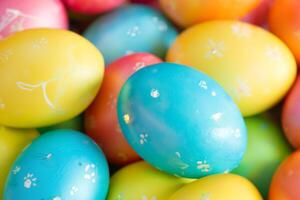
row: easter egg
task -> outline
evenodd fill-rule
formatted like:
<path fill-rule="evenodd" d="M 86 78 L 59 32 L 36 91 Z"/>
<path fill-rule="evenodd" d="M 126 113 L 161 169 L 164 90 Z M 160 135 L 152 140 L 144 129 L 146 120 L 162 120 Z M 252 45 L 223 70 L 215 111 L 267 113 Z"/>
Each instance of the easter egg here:
<path fill-rule="evenodd" d="M 221 174 L 217 175 L 213 175 L 206 177 L 202 178 L 187 185 L 183 187 L 173 194 L 169 200 L 212 200 L 264 200 L 261 196 L 258 191 L 252 183 L 246 179 L 240 176 L 231 174 Z"/>
<path fill-rule="evenodd" d="M 272 177 L 280 163 L 291 153 L 291 149 L 289 145 L 284 137 L 282 132 L 279 126 L 267 115 L 257 115 L 259 116 L 250 117 L 245 119 L 246 124 L 248 132 L 248 143 L 246 152 L 244 157 L 241 163 L 238 168 L 233 171 L 242 176 L 247 178 L 254 183 L 263 195 L 266 198 L 268 193 Z"/>
<path fill-rule="evenodd" d="M 272 4 L 273 4 L 274 0 L 261 0 L 261 1 L 256 8 L 252 10 L 252 11 L 242 18 L 242 22 L 243 21 L 257 25 L 265 27 L 267 27 L 268 18 Z"/>
<path fill-rule="evenodd" d="M 84 130 L 83 129 L 83 116 L 81 115 L 79 115 L 69 120 L 56 124 L 52 125 L 53 126 L 42 127 L 38 129 L 42 134 L 47 132 L 50 131 L 58 129 L 70 129 L 80 131 Z"/>
<path fill-rule="evenodd" d="M 245 23 L 234 21 L 214 21 L 203 23 L 192 27 L 184 31 L 176 40 L 170 49 L 167 56 L 167 61 L 188 65 L 197 68 L 210 76 L 223 86 L 239 107 L 244 116 L 249 116 L 260 113 L 272 107 L 282 99 L 294 82 L 296 75 L 297 66 L 292 54 L 282 41 L 265 30 L 261 28 Z"/>
<path fill-rule="evenodd" d="M 223 89 L 212 79 L 199 71 L 189 67 L 172 63 L 162 63 L 149 66 L 138 71 L 131 76 L 126 82 L 122 88 L 118 100 L 118 117 L 121 128 L 128 142 L 142 158 L 157 168 L 174 175 L 190 178 L 197 178 L 212 174 L 227 172 L 238 166 L 245 152 L 247 136 L 244 122 L 240 112 L 232 100 Z"/>
<path fill-rule="evenodd" d="M 11 167 L 14 161 L 23 148 L 39 135 L 37 131 L 33 129 L 17 129 L 0 126 L 0 167 L 1 171 L 0 176 L 0 196 L 2 197 L 5 181 Z"/>
<path fill-rule="evenodd" d="M 300 78 L 299 75 L 293 87 L 285 100 L 283 108 L 282 117 L 282 124 L 285 134 L 287 137 L 290 143 L 295 148 L 300 148 L 300 125 L 299 121 L 300 117 Z"/>
<path fill-rule="evenodd" d="M 47 126 L 65 121 L 81 113 L 92 101 L 96 95 L 102 81 L 104 66 L 102 55 L 92 44 L 82 37 L 72 32 L 63 30 L 43 29 L 33 29 L 14 34 L 1 42 L 0 49 L 0 85 L 2 85 L 0 92 L 0 124 L 15 127 L 38 127 Z"/>
<path fill-rule="evenodd" d="M 0 39 L 5 37 L 15 32 L 35 28 L 40 28 L 42 27 L 47 28 L 68 29 L 68 23 L 67 14 L 63 5 L 60 0 L 0 0 Z"/>
<path fill-rule="evenodd" d="M 125 3 L 127 1 L 125 0 L 62 0 L 70 10 L 83 14 L 90 14 L 88 15 L 95 14 L 99 14 L 113 9 Z"/>
<path fill-rule="evenodd" d="M 107 163 L 101 149 L 89 138 L 79 132 L 65 129 L 61 130 L 52 131 L 42 135 L 37 139 L 33 141 L 31 145 L 27 147 L 14 163 L 6 183 L 3 200 L 13 200 L 26 199 L 39 200 L 43 199 L 48 200 L 66 199 L 87 200 L 104 200 L 107 194 L 109 179 L 109 175 Z"/>
<path fill-rule="evenodd" d="M 300 181 L 300 151 L 298 150 L 291 155 L 280 165 L 275 174 L 272 180 L 272 181 L 269 194 L 269 200 L 296 200 L 300 199 L 300 193 L 299 189 Z"/>
<path fill-rule="evenodd" d="M 300 1 L 298 0 L 274 0 L 274 1 L 269 17 L 269 26 L 271 31 L 276 34 L 279 38 L 283 40 L 291 50 L 295 56 L 298 62 L 300 62 L 300 12 L 299 14 Z"/>
<path fill-rule="evenodd" d="M 195 24 L 205 21 L 223 19 L 238 19 L 244 16 L 251 11 L 259 4 L 261 0 L 211 0 L 207 1 L 199 0 L 184 0 L 186 1 L 178 0 L 159 0 L 161 6 L 163 10 L 175 23 L 183 27 L 188 27 Z"/>
<path fill-rule="evenodd" d="M 99 48 L 103 54 L 105 62 L 108 64 L 117 59 L 125 55 L 131 54 L 135 52 L 148 52 L 160 57 L 164 57 L 167 50 L 177 35 L 175 28 L 167 21 L 161 13 L 153 8 L 142 5 L 133 5 L 135 4 L 122 7 L 101 17 L 89 26 L 87 30 L 85 31 L 84 36 Z"/>
<path fill-rule="evenodd" d="M 106 68 L 103 82 L 100 90 L 97 96 L 89 108 L 85 111 L 85 129 L 88 135 L 92 137 L 101 147 L 107 157 L 109 163 L 116 164 L 125 164 L 139 159 L 139 157 L 130 146 L 124 137 L 119 126 L 116 108 L 118 94 L 126 80 L 136 71 L 148 65 L 157 63 L 162 61 L 154 55 L 147 53 L 136 53 L 134 54 L 125 56 L 112 63 Z"/>
<path fill-rule="evenodd" d="M 118 199 L 129 200 L 141 200 L 161 200 L 168 199 L 171 195 L 183 186 L 188 183 L 192 181 L 191 179 L 184 179 L 169 175 L 154 168 L 150 165 L 143 161 L 141 161 L 128 165 L 121 169 L 112 176 L 111 181 L 110 188 L 107 200 L 114 200 Z"/>

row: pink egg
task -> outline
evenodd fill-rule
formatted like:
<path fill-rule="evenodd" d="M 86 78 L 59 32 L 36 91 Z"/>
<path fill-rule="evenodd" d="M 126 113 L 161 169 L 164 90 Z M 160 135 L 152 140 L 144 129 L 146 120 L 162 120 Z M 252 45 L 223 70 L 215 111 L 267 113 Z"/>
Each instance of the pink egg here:
<path fill-rule="evenodd" d="M 68 21 L 66 11 L 61 1 L 59 0 L 0 0 L 0 38 L 3 38 L 15 32 L 20 31 L 27 29 L 44 27 L 45 28 L 49 28 L 68 29 Z"/>
<path fill-rule="evenodd" d="M 127 1 L 125 0 L 63 0 L 63 1 L 70 10 L 77 13 L 85 14 L 89 14 L 89 15 L 93 14 L 97 14 L 105 12 L 113 9 L 121 5 Z"/>

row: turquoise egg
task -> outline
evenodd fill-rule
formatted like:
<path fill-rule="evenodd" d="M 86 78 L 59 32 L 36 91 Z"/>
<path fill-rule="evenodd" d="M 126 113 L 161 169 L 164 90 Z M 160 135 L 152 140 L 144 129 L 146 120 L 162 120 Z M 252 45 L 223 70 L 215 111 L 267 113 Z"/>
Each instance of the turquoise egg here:
<path fill-rule="evenodd" d="M 148 52 L 156 55 L 162 58 L 164 57 L 168 49 L 177 36 L 177 31 L 160 12 L 153 8 L 142 5 L 127 5 L 98 18 L 95 22 L 91 24 L 83 35 L 94 44 L 103 54 L 106 65 L 123 56 L 137 52 Z"/>
<path fill-rule="evenodd" d="M 118 117 L 122 131 L 129 143 L 142 158 L 157 168 L 174 175 L 190 178 L 197 178 L 213 174 L 230 172 L 233 169 L 238 166 L 244 154 L 246 148 L 247 138 L 245 123 L 239 110 L 232 100 L 220 85 L 215 81 L 201 72 L 189 67 L 172 63 L 160 63 L 141 69 L 131 76 L 124 85 L 119 95 L 118 102 Z"/>
<path fill-rule="evenodd" d="M 4 193 L 3 200 L 67 200 L 104 200 L 108 191 L 109 179 L 109 174 L 107 162 L 101 150 L 89 137 L 79 132 L 71 130 L 56 130 L 47 133 L 34 140 L 18 157 L 13 166 L 7 179 Z"/>

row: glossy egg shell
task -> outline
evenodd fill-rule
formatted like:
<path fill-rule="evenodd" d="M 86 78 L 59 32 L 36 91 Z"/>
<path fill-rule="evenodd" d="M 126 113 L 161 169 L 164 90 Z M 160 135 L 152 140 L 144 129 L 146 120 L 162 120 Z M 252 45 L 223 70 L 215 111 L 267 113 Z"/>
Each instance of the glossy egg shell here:
<path fill-rule="evenodd" d="M 192 181 L 192 179 L 185 179 L 172 176 L 158 170 L 154 168 L 150 165 L 143 161 L 141 161 L 126 166 L 114 174 L 111 179 L 110 190 L 108 195 L 107 200 L 124 199 L 151 199 L 167 199 L 176 191 L 186 184 Z"/>
<path fill-rule="evenodd" d="M 293 146 L 295 148 L 300 148 L 300 125 L 299 121 L 300 117 L 300 77 L 298 76 L 297 80 L 294 85 L 290 92 L 285 100 L 282 115 L 282 124 L 285 134 L 289 141 Z"/>
<path fill-rule="evenodd" d="M 178 36 L 176 40 L 168 52 L 167 61 L 188 65 L 196 68 L 210 76 L 223 86 L 239 107 L 244 116 L 249 116 L 257 114 L 269 109 L 281 100 L 286 94 L 292 85 L 296 77 L 297 68 L 295 60 L 292 54 L 285 44 L 272 34 L 261 28 L 249 24 L 236 21 L 225 21 L 221 20 L 202 23 L 194 26 L 186 30 Z"/>
<path fill-rule="evenodd" d="M 19 31 L 35 28 L 47 28 L 68 29 L 68 23 L 67 14 L 65 8 L 60 0 L 0 0 L 0 39 Z"/>
<path fill-rule="evenodd" d="M 300 5 L 300 1 L 296 0 L 274 0 L 269 17 L 269 26 L 271 31 L 284 41 L 294 54 L 299 64 L 300 60 L 300 14 L 299 9 Z"/>
<path fill-rule="evenodd" d="M 34 200 L 47 199 L 52 199 L 100 200 L 104 200 L 108 191 L 109 175 L 107 163 L 101 150 L 91 139 L 79 132 L 65 129 L 48 132 L 32 142 L 19 156 L 12 167 L 8 178 L 6 184 L 3 200 L 20 199 L 30 199 Z"/>
<path fill-rule="evenodd" d="M 160 12 L 153 8 L 147 6 L 131 4 L 133 5 L 128 5 L 115 10 L 101 17 L 91 24 L 83 35 L 94 44 L 96 45 L 99 50 L 103 53 L 106 64 L 109 64 L 113 61 L 125 55 L 131 54 L 135 52 L 148 52 L 160 57 L 164 57 L 167 50 L 177 35 L 177 33 L 175 29 Z"/>
<path fill-rule="evenodd" d="M 125 0 L 62 0 L 70 10 L 71 10 L 78 13 L 91 15 L 94 14 L 98 14 L 109 11 L 125 3 L 127 1 Z"/>
<path fill-rule="evenodd" d="M 85 112 L 85 129 L 88 135 L 92 137 L 102 148 L 109 162 L 113 164 L 125 164 L 139 159 L 139 157 L 130 146 L 124 137 L 119 126 L 116 109 L 117 99 L 122 86 L 129 77 L 138 70 L 148 65 L 161 62 L 161 60 L 152 54 L 146 53 L 137 53 L 120 58 L 106 67 L 103 83 L 97 96 L 93 102 Z"/>
<path fill-rule="evenodd" d="M 177 24 L 181 26 L 186 28 L 193 25 L 206 21 L 222 19 L 238 19 L 244 16 L 251 11 L 259 4 L 261 0 L 244 0 L 240 1 L 232 0 L 211 0 L 207 1 L 195 0 L 184 0 L 186 1 L 178 0 L 159 0 L 161 6 L 163 11 Z"/>
<path fill-rule="evenodd" d="M 172 63 L 162 63 L 149 66 L 138 71 L 131 76 L 123 86 L 118 99 L 118 117 L 121 128 L 128 142 L 141 157 L 148 162 L 158 168 L 168 173 L 190 178 L 197 178 L 211 174 L 227 172 L 238 166 L 246 147 L 247 136 L 244 122 L 238 109 L 231 99 L 217 83 L 206 75 L 192 68 L 185 66 Z"/>
<path fill-rule="evenodd" d="M 216 200 L 264 200 L 261 196 L 258 191 L 252 183 L 246 179 L 240 176 L 231 174 L 221 174 L 217 175 L 214 175 L 202 178 L 187 185 L 183 187 L 179 190 L 173 194 L 169 200 L 211 200 L 209 199 Z"/>
<path fill-rule="evenodd" d="M 103 59 L 101 54 L 91 43 L 81 36 L 69 31 L 49 29 L 33 29 L 20 32 L 15 34 L 2 41 L 0 47 L 0 85 L 6 86 L 0 92 L 0 124 L 13 127 L 38 127 L 47 126 L 65 121 L 81 113 L 92 101 L 96 95 L 100 86 L 103 77 L 104 67 Z"/>
<path fill-rule="evenodd" d="M 247 178 L 254 183 L 266 199 L 268 193 L 272 177 L 280 163 L 293 151 L 285 138 L 280 126 L 267 114 L 263 114 L 252 117 L 245 118 L 245 122 L 247 127 L 248 135 L 248 143 L 246 152 L 240 165 L 232 172 L 238 174 Z"/>
<path fill-rule="evenodd" d="M 22 151 L 24 147 L 31 143 L 31 141 L 39 136 L 39 133 L 34 129 L 17 129 L 0 126 L 0 167 L 1 171 L 0 176 L 0 196 L 2 199 L 2 196 L 6 179 L 12 166 L 14 161 L 17 157 Z"/>
<path fill-rule="evenodd" d="M 299 189 L 300 181 L 300 151 L 298 150 L 288 157 L 280 166 L 277 170 L 273 177 L 270 189 L 269 196 L 269 200 L 296 200 L 300 199 L 300 193 Z"/>

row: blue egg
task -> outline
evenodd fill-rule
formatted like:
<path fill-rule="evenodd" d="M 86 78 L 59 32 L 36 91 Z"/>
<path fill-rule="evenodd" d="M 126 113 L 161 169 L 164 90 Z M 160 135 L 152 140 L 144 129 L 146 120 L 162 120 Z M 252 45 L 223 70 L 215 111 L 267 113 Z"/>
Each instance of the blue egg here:
<path fill-rule="evenodd" d="M 244 121 L 239 110 L 230 97 L 218 83 L 206 75 L 192 68 L 182 65 L 171 63 L 160 63 L 141 69 L 131 76 L 124 85 L 119 95 L 118 102 L 118 116 L 122 131 L 130 144 L 142 158 L 159 169 L 174 175 L 191 178 L 197 178 L 213 174 L 230 172 L 234 168 L 238 166 L 245 152 L 247 140 L 247 135 Z"/>
<path fill-rule="evenodd" d="M 175 29 L 160 12 L 150 7 L 142 5 L 127 5 L 105 15 L 101 17 L 97 20 L 85 31 L 84 36 L 94 44 L 103 54 L 106 64 L 108 64 L 121 57 L 136 52 L 147 52 L 152 53 L 162 58 L 164 57 L 166 52 L 177 36 L 177 32 Z"/>
<path fill-rule="evenodd" d="M 46 133 L 38 138 L 21 153 L 15 162 L 7 179 L 3 199 L 6 200 L 104 200 L 108 191 L 109 179 L 109 174 L 107 162 L 102 152 L 96 144 L 88 137 L 79 132 L 71 130 L 56 130 Z"/>

